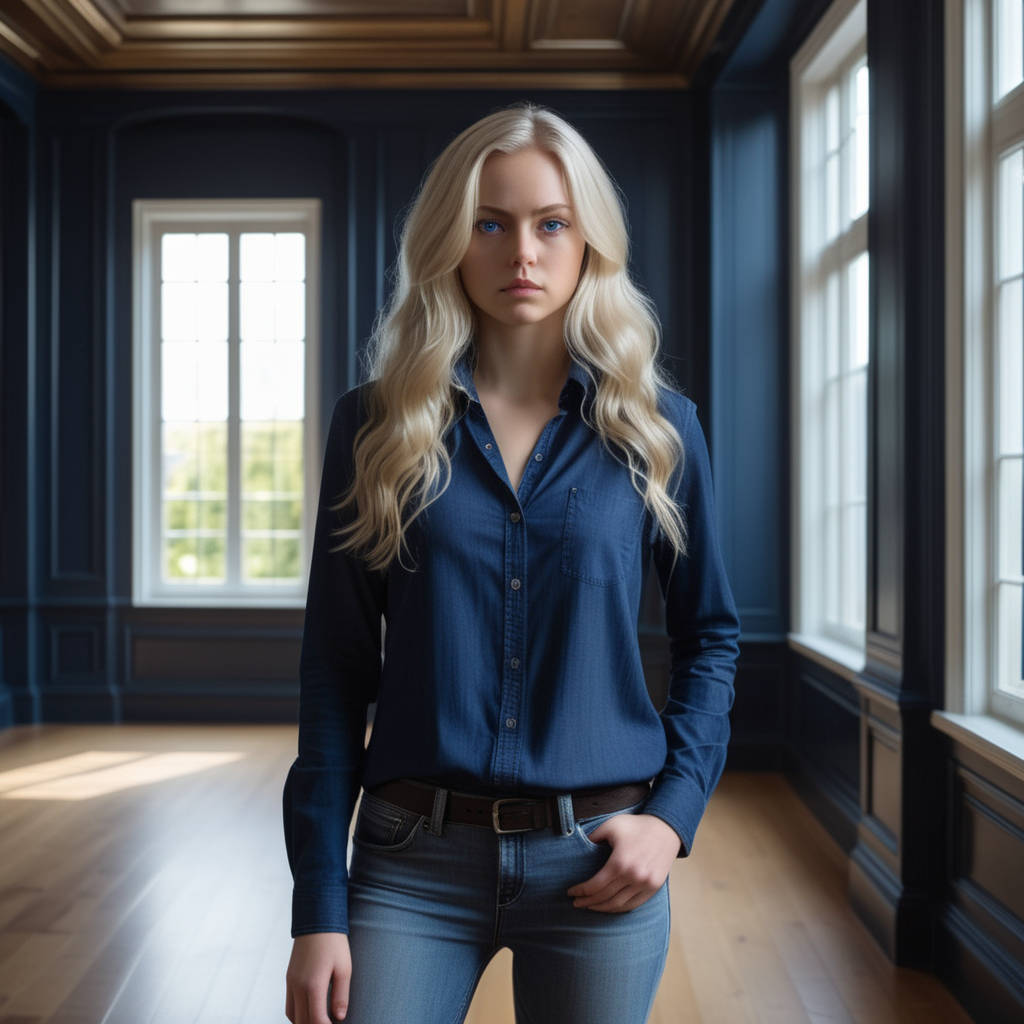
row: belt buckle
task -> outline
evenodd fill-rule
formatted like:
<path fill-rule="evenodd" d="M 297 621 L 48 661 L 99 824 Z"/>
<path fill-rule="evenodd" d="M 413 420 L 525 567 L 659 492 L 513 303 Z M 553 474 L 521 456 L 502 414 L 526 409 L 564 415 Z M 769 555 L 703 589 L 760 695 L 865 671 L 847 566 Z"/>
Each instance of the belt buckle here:
<path fill-rule="evenodd" d="M 501 826 L 500 816 L 502 805 L 511 803 L 525 805 L 532 804 L 534 801 L 520 799 L 521 798 L 501 798 L 494 801 L 492 805 L 492 824 L 494 832 L 499 835 L 515 834 L 534 830 L 532 825 L 521 828 L 506 829 Z"/>

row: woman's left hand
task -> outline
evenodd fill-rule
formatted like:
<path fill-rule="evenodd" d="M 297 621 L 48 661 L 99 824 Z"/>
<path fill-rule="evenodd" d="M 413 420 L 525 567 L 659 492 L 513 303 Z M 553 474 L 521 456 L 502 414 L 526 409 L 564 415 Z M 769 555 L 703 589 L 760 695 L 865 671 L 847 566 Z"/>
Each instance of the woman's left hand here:
<path fill-rule="evenodd" d="M 677 833 L 662 819 L 650 814 L 619 814 L 610 818 L 588 835 L 593 843 L 606 842 L 613 850 L 606 864 L 592 878 L 569 889 L 568 896 L 573 899 L 575 907 L 610 913 L 629 911 L 645 902 L 661 888 L 680 850 L 681 840 Z"/>

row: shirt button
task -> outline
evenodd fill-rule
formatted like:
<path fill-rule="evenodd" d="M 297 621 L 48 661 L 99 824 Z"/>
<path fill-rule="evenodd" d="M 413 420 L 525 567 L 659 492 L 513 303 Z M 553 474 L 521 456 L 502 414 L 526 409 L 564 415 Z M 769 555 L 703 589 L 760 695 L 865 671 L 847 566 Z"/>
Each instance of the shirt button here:
<path fill-rule="evenodd" d="M 517 724 L 515 718 L 508 718 L 505 723 L 506 727 L 511 730 L 515 728 Z"/>
<path fill-rule="evenodd" d="M 539 462 L 542 461 L 543 457 L 544 456 L 540 453 L 536 453 L 534 457 L 535 461 Z"/>
<path fill-rule="evenodd" d="M 521 581 L 517 578 L 513 578 L 511 581 L 511 586 L 513 590 L 518 590 L 521 586 Z"/>
<path fill-rule="evenodd" d="M 513 657 L 510 661 L 510 666 L 514 669 L 518 669 L 521 661 L 517 658 Z"/>
<path fill-rule="evenodd" d="M 486 443 L 485 445 L 485 449 L 487 450 L 491 450 L 494 446 L 490 443 Z"/>
<path fill-rule="evenodd" d="M 512 512 L 510 518 L 513 523 L 518 523 L 521 517 L 519 512 Z"/>

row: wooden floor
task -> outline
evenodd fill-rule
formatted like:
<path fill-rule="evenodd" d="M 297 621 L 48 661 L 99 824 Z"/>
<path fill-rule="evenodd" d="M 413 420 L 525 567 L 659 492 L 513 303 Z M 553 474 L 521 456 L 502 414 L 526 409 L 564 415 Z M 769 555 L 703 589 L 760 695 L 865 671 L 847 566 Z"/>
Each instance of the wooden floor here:
<path fill-rule="evenodd" d="M 0 1024 L 281 1024 L 283 1017 L 283 977 L 289 950 L 290 883 L 281 839 L 280 790 L 296 741 L 289 727 L 68 727 L 9 730 L 0 734 Z M 970 1024 L 969 1019 L 936 978 L 891 966 L 849 910 L 845 893 L 845 863 L 839 851 L 778 775 L 727 774 L 710 806 L 691 858 L 676 862 L 671 879 L 673 930 L 669 961 L 652 1017 L 653 1024 Z M 503 953 L 489 967 L 470 1012 L 470 1024 L 512 1024 L 508 958 Z"/>

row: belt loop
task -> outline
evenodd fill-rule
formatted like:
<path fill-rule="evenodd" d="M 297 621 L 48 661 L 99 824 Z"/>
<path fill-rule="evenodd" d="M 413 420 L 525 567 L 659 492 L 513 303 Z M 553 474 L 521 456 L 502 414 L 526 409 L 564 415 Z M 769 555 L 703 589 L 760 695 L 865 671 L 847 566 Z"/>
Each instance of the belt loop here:
<path fill-rule="evenodd" d="M 564 836 L 568 836 L 572 835 L 575 829 L 575 818 L 573 810 L 572 799 L 571 794 L 559 794 L 557 798 L 559 817 L 559 824 L 561 832 Z"/>
<path fill-rule="evenodd" d="M 443 822 L 447 805 L 448 796 L 449 790 L 440 787 L 436 787 L 434 795 L 434 801 L 433 808 L 429 824 L 429 831 L 438 836 L 443 835 Z"/>

